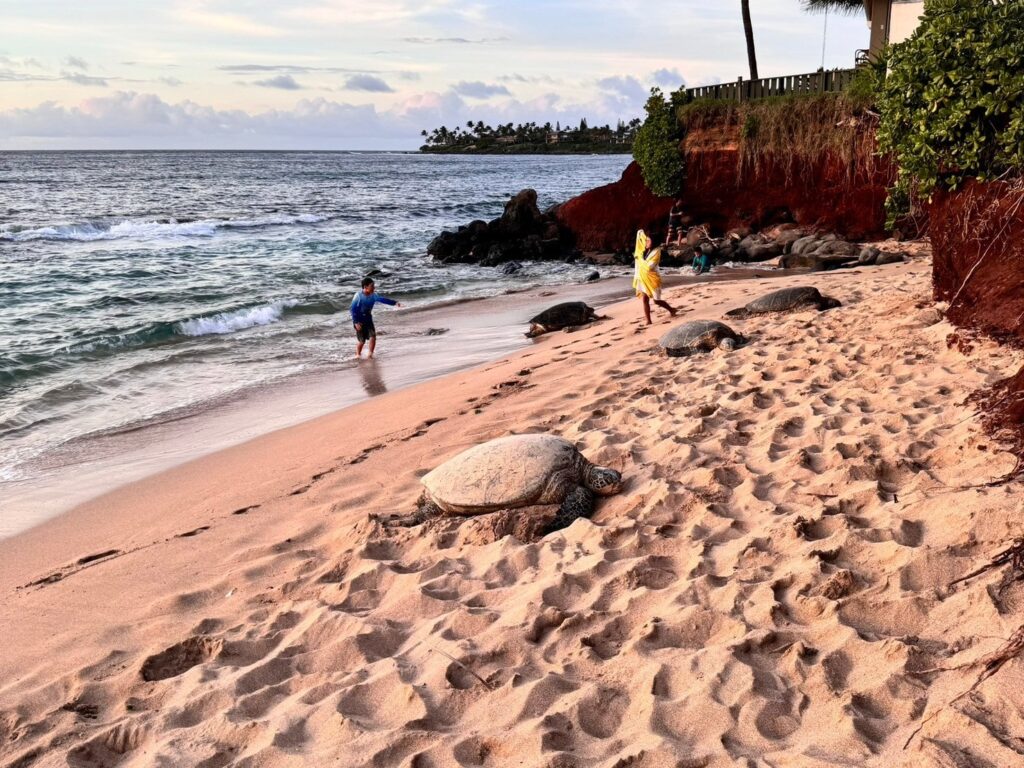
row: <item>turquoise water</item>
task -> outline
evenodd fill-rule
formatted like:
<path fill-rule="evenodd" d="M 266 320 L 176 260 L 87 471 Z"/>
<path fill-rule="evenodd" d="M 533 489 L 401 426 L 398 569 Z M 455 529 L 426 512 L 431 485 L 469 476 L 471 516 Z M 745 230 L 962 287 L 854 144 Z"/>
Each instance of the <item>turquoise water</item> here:
<path fill-rule="evenodd" d="M 363 273 L 380 269 L 379 289 L 407 304 L 405 321 L 394 325 L 390 342 L 431 331 L 416 311 L 456 300 L 579 279 L 589 268 L 563 264 L 536 264 L 511 277 L 488 268 L 434 265 L 425 255 L 426 244 L 440 229 L 499 215 L 508 196 L 527 186 L 537 188 L 542 208 L 619 177 L 627 157 L 445 157 L 398 154 L 123 152 L 119 153 L 0 153 L 0 483 L 29 480 L 61 446 L 194 414 L 232 397 L 304 374 L 352 364 L 347 306 Z"/>

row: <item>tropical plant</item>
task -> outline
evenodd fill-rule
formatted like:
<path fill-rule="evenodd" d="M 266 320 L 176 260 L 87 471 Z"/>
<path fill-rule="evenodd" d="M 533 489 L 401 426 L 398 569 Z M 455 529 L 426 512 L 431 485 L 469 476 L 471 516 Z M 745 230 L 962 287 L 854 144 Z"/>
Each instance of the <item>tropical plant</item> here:
<path fill-rule="evenodd" d="M 863 0 L 802 0 L 803 10 L 813 13 L 819 13 L 833 12 L 852 15 L 858 13 L 863 12 L 864 8 Z"/>
<path fill-rule="evenodd" d="M 938 185 L 954 189 L 964 178 L 990 179 L 1008 172 L 1019 174 L 1024 163 L 1024 70 L 1019 63 L 1024 60 L 1024 2 L 997 2 L 993 0 L 928 0 L 918 29 L 907 41 L 891 48 L 888 72 L 879 102 L 882 119 L 879 134 L 880 150 L 894 154 L 910 195 L 929 195 Z"/>
<path fill-rule="evenodd" d="M 646 119 L 637 131 L 633 144 L 633 155 L 640 168 L 646 185 L 654 194 L 665 197 L 679 195 L 683 180 L 683 159 L 680 149 L 682 135 L 673 100 L 666 99 L 660 88 L 653 88 L 645 106 Z"/>

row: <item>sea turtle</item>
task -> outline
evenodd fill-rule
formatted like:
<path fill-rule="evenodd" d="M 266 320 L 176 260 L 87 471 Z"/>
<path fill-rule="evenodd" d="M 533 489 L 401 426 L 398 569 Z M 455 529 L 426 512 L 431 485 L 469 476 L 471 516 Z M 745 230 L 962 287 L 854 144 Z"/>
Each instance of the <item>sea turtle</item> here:
<path fill-rule="evenodd" d="M 413 526 L 437 516 L 466 517 L 539 505 L 561 505 L 554 519 L 546 528 L 544 533 L 566 527 L 579 517 L 589 517 L 594 508 L 594 494 L 606 496 L 618 493 L 622 476 L 615 470 L 594 465 L 583 456 L 570 441 L 548 434 L 527 434 L 503 437 L 475 446 L 448 460 L 422 478 L 424 491 L 413 514 L 384 521 L 388 525 Z"/>
<path fill-rule="evenodd" d="M 550 307 L 530 320 L 530 329 L 526 336 L 532 338 L 548 332 L 554 331 L 569 327 L 580 326 L 595 320 L 597 316 L 595 310 L 583 302 L 565 302 Z"/>
<path fill-rule="evenodd" d="M 751 315 L 779 312 L 785 312 L 807 307 L 814 307 L 821 311 L 841 306 L 838 300 L 821 294 L 818 289 L 810 286 L 801 286 L 781 289 L 762 296 L 749 303 L 744 307 L 725 312 L 727 316 L 737 318 L 747 317 Z"/>
<path fill-rule="evenodd" d="M 694 320 L 682 324 L 672 329 L 660 339 L 659 344 L 670 357 L 684 357 L 700 351 L 710 351 L 717 347 L 727 350 L 732 350 L 742 341 L 741 337 L 725 324 L 710 320 Z"/>

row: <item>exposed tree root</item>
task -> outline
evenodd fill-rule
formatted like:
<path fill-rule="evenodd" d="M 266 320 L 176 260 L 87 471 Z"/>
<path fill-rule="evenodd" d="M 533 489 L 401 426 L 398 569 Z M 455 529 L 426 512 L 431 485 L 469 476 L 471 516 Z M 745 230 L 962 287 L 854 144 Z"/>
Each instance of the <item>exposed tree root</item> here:
<path fill-rule="evenodd" d="M 961 699 L 976 691 L 986 680 L 998 673 L 1005 664 L 1017 657 L 1024 651 L 1024 625 L 1018 628 L 1004 645 L 995 652 L 976 661 L 953 667 L 922 670 L 912 673 L 920 675 L 936 672 L 951 671 L 973 667 L 981 666 L 982 670 L 975 682 L 967 689 L 953 698 L 944 706 L 938 708 L 915 729 L 904 745 L 903 750 L 907 749 L 913 740 L 923 729 L 927 723 L 933 719 L 947 706 L 951 706 Z"/>

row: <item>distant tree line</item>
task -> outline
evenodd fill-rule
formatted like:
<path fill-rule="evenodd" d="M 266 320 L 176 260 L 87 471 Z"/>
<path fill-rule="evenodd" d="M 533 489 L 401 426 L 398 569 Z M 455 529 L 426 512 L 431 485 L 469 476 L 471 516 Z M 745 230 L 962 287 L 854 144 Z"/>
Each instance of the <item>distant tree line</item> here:
<path fill-rule="evenodd" d="M 620 120 L 614 129 L 610 125 L 590 127 L 585 118 L 575 127 L 547 123 L 540 125 L 534 122 L 500 124 L 493 127 L 482 122 L 468 121 L 464 127 L 458 126 L 453 129 L 443 126 L 430 131 L 421 131 L 424 143 L 420 150 L 427 152 L 503 153 L 526 152 L 630 152 L 636 132 L 642 123 L 639 118 L 626 122 Z"/>

